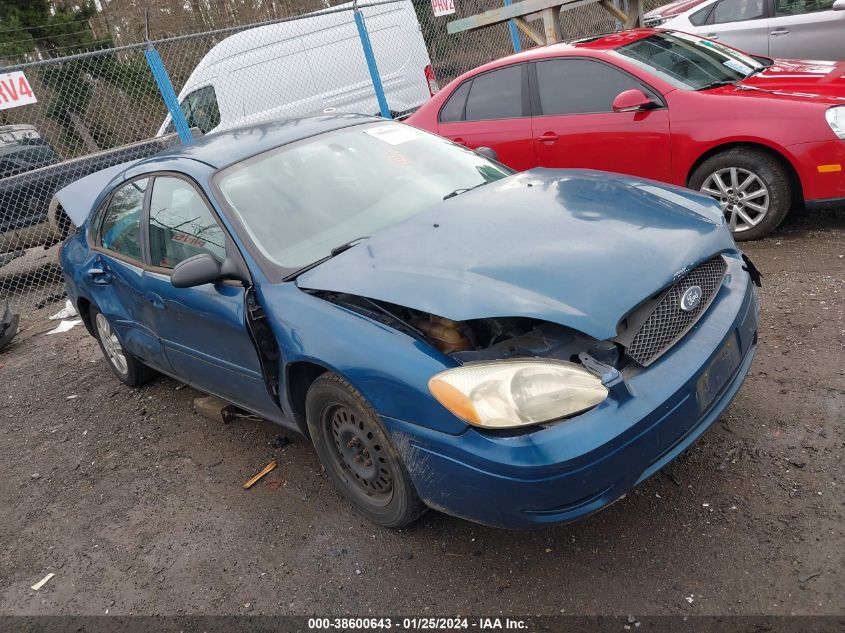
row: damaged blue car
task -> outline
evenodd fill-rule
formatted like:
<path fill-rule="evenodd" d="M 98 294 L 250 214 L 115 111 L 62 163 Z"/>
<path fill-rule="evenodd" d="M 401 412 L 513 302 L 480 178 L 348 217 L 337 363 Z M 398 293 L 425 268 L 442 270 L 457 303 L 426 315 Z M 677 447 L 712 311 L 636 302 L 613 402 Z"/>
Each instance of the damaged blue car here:
<path fill-rule="evenodd" d="M 399 123 L 362 116 L 343 115 L 264 124 L 221 133 L 86 177 L 58 193 L 62 209 L 80 229 L 63 243 L 60 258 L 70 296 L 117 378 L 134 387 L 162 373 L 308 436 L 338 491 L 371 520 L 391 528 L 408 524 L 430 508 L 489 525 L 522 528 L 572 521 L 610 505 L 684 451 L 717 419 L 738 392 L 752 362 L 757 342 L 758 307 L 753 266 L 738 250 L 718 206 L 707 196 L 650 181 L 595 171 L 537 169 L 517 174 L 484 155 Z"/>

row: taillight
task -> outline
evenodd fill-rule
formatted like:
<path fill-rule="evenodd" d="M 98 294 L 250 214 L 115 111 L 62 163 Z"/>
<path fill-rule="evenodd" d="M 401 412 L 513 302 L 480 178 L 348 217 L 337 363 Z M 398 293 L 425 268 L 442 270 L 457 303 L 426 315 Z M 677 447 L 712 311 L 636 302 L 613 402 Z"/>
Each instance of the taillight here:
<path fill-rule="evenodd" d="M 439 86 L 432 66 L 430 64 L 425 67 L 424 72 L 430 94 L 430 96 L 434 96 L 439 90 Z"/>

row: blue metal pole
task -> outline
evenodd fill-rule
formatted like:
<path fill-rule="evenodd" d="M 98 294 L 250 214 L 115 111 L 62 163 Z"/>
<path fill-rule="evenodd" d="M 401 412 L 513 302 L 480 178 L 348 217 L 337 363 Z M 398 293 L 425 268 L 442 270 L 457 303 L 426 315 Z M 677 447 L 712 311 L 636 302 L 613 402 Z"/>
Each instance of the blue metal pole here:
<path fill-rule="evenodd" d="M 509 20 L 508 25 L 513 45 L 514 52 L 518 54 L 522 50 L 517 27 L 513 20 Z M 503 0 L 505 6 L 508 6 L 512 4 L 512 0 Z"/>
<path fill-rule="evenodd" d="M 362 13 L 357 6 L 357 1 L 353 6 L 353 13 L 366 60 L 380 110 L 381 116 L 388 119 L 392 118 L 387 102 L 377 66 L 375 58 Z"/>
<path fill-rule="evenodd" d="M 145 50 L 145 57 L 166 106 L 182 143 L 187 144 L 193 140 L 187 121 L 178 103 L 178 99 L 160 56 L 150 43 Z"/>

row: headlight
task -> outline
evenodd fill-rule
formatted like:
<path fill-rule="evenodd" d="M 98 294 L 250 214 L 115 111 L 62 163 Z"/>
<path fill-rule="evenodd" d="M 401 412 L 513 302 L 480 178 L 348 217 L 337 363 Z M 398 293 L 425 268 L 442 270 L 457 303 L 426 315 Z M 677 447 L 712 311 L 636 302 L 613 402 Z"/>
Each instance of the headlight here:
<path fill-rule="evenodd" d="M 438 373 L 429 380 L 428 386 L 433 396 L 447 409 L 470 424 L 488 428 L 510 428 L 540 423 L 583 412 L 605 400 L 609 391 L 597 377 L 576 364 L 563 361 L 538 360 L 499 361 L 467 365 Z"/>
<path fill-rule="evenodd" d="M 826 119 L 833 132 L 841 139 L 845 139 L 845 106 L 835 106 L 830 108 L 826 112 Z"/>

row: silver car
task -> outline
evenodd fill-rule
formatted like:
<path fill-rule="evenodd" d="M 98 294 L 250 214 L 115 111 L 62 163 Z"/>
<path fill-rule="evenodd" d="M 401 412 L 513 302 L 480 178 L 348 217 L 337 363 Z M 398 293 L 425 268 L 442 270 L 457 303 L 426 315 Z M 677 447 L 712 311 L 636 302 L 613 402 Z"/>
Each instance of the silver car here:
<path fill-rule="evenodd" d="M 750 53 L 776 58 L 827 60 L 845 60 L 845 0 L 707 0 L 660 24 L 661 28 L 674 29 L 710 38 Z"/>

